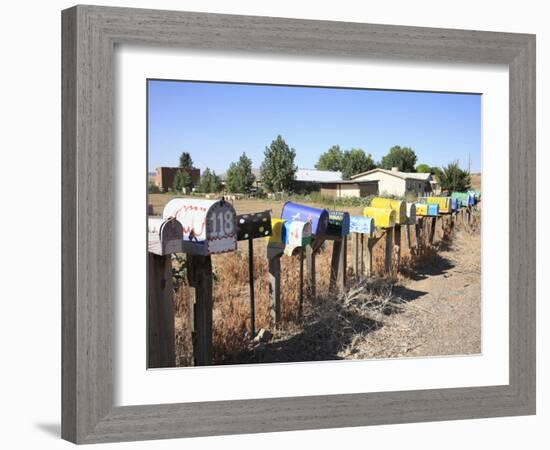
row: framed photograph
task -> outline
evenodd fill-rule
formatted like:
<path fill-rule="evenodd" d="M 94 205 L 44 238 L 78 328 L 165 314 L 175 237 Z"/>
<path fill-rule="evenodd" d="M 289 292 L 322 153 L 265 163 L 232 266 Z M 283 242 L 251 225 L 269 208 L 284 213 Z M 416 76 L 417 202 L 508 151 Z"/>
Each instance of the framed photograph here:
<path fill-rule="evenodd" d="M 535 39 L 534 35 L 87 6 L 76 6 L 62 12 L 62 146 L 63 161 L 62 436 L 74 443 L 88 443 L 262 432 L 535 414 Z"/>

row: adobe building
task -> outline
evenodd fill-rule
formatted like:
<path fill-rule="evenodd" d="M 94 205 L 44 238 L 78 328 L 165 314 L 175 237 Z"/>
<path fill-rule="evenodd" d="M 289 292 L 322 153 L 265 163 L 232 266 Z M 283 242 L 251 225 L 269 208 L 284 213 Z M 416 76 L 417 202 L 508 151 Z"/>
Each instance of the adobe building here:
<path fill-rule="evenodd" d="M 200 169 L 196 168 L 185 168 L 185 169 L 177 167 L 157 167 L 155 172 L 154 184 L 159 188 L 161 192 L 165 192 L 169 190 L 172 190 L 175 176 L 178 172 L 183 171 L 187 171 L 191 178 L 193 185 L 197 186 L 200 181 Z"/>

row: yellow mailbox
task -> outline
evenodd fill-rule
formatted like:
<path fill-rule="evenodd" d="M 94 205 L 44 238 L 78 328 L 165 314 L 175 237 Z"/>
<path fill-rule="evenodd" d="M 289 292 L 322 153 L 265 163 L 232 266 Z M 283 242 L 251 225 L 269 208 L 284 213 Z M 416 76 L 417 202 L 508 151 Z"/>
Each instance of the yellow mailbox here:
<path fill-rule="evenodd" d="M 283 231 L 285 220 L 276 218 L 271 218 L 271 222 L 272 234 L 268 238 L 268 244 L 272 246 L 279 246 L 284 247 L 283 236 Z"/>
<path fill-rule="evenodd" d="M 433 204 L 437 204 L 439 207 L 439 213 L 444 213 L 444 214 L 453 212 L 452 211 L 452 201 L 451 197 L 429 197 L 425 198 L 426 203 Z"/>
<path fill-rule="evenodd" d="M 396 215 L 395 210 L 388 208 L 365 207 L 363 211 L 363 215 L 370 218 L 374 220 L 376 226 L 382 228 L 387 228 L 395 226 L 396 222 Z"/>
<path fill-rule="evenodd" d="M 408 220 L 407 217 L 407 213 L 406 202 L 399 200 L 397 200 L 379 197 L 374 197 L 371 203 L 371 207 L 380 208 L 388 208 L 394 210 L 396 215 L 395 218 L 395 224 L 406 224 Z M 378 225 L 378 223 L 374 222 Z"/>

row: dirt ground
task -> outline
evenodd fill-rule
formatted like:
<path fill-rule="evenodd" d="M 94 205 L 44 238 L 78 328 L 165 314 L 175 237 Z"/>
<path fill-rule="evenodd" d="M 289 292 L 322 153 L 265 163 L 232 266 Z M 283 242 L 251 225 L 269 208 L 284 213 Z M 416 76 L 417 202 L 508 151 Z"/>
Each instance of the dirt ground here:
<path fill-rule="evenodd" d="M 480 273 L 480 233 L 470 235 L 465 232 L 457 232 L 448 245 L 439 245 L 438 258 L 430 265 L 418 267 L 413 277 L 394 288 L 394 294 L 403 301 L 395 313 L 378 316 L 382 326 L 368 334 L 343 351 L 341 356 L 345 358 L 382 358 L 412 356 L 424 356 L 474 354 L 481 352 L 481 296 Z"/>

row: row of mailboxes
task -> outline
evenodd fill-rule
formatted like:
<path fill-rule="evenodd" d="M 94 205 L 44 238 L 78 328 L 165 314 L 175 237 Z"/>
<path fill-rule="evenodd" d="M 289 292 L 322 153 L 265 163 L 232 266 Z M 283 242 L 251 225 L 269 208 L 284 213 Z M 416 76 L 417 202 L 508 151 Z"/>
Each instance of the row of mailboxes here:
<path fill-rule="evenodd" d="M 350 216 L 350 225 L 349 229 L 350 233 L 370 234 L 368 235 L 374 234 L 375 228 L 375 220 L 369 217 L 361 216 Z"/>
<path fill-rule="evenodd" d="M 370 218 L 374 220 L 376 226 L 380 228 L 387 228 L 395 226 L 396 222 L 396 214 L 395 210 L 388 208 L 377 208 L 372 206 L 370 207 L 365 207 L 363 211 L 363 215 Z"/>
<path fill-rule="evenodd" d="M 439 206 L 438 204 L 426 203 L 417 203 L 416 206 L 416 216 L 419 217 L 437 217 L 439 213 Z"/>
<path fill-rule="evenodd" d="M 395 211 L 395 224 L 407 224 L 407 213 L 406 204 L 404 201 L 398 200 L 379 197 L 374 197 L 371 202 L 371 207 L 378 208 L 386 208 L 391 209 Z"/>

